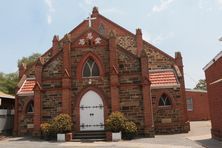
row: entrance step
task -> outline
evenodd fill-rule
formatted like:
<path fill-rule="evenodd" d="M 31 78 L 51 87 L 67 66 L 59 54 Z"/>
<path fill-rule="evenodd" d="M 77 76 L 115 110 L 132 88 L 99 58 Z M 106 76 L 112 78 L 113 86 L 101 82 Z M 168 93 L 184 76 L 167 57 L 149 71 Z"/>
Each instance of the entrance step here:
<path fill-rule="evenodd" d="M 106 135 L 105 131 L 82 131 L 80 132 L 74 133 L 73 141 L 105 141 L 106 139 Z"/>

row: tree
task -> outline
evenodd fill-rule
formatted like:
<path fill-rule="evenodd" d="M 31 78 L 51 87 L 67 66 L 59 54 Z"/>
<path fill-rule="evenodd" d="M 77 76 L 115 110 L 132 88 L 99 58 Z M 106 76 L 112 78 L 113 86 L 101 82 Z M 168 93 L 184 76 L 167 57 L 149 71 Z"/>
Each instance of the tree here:
<path fill-rule="evenodd" d="M 18 76 L 18 72 L 11 73 L 7 74 L 0 72 L 0 91 L 4 92 L 5 93 L 15 95 L 15 89 L 17 84 L 19 80 Z M 37 60 L 37 58 L 41 56 L 41 54 L 39 53 L 34 53 L 30 56 L 26 57 L 22 57 L 22 58 L 18 60 L 18 66 L 19 66 L 23 63 L 25 63 L 27 65 L 31 63 L 32 63 Z"/>
<path fill-rule="evenodd" d="M 206 80 L 202 79 L 201 78 L 197 84 L 194 89 L 203 90 L 207 90 L 206 84 Z"/>
<path fill-rule="evenodd" d="M 5 93 L 15 95 L 15 89 L 18 82 L 18 74 L 16 71 L 15 73 L 3 74 L 5 73 L 0 73 L 0 91 L 4 92 Z"/>
<path fill-rule="evenodd" d="M 33 54 L 27 57 L 22 57 L 22 58 L 18 60 L 18 67 L 23 63 L 27 64 L 25 65 L 30 65 L 28 64 L 32 63 L 38 59 L 41 55 L 40 53 L 33 53 Z"/>

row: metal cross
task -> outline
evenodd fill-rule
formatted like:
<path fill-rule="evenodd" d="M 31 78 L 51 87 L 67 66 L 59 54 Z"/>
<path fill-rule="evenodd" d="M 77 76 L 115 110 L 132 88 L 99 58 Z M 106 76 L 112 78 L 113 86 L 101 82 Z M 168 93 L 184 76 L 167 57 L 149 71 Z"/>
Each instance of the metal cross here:
<path fill-rule="evenodd" d="M 97 17 L 93 17 L 92 19 L 91 14 L 87 19 L 89 23 L 89 27 L 93 26 L 92 25 L 92 20 L 95 20 L 96 18 Z"/>

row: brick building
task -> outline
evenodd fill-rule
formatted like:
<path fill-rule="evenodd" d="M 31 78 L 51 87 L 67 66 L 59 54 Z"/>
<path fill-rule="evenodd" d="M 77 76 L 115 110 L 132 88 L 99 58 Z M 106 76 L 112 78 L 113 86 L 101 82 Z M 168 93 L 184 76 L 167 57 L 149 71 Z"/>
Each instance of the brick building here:
<path fill-rule="evenodd" d="M 188 114 L 188 119 L 191 121 L 209 120 L 210 120 L 209 102 L 208 101 L 207 91 L 201 90 L 196 90 L 186 89 L 187 108 Z"/>
<path fill-rule="evenodd" d="M 175 53 L 175 59 L 142 39 L 142 30 L 137 29 L 135 34 L 132 33 L 115 23 L 101 15 L 95 6 L 89 19 L 82 22 L 60 40 L 58 36 L 54 36 L 52 43 L 52 47 L 47 51 L 34 63 L 27 66 L 23 64 L 19 67 L 20 80 L 16 97 L 16 114 L 14 132 L 19 135 L 32 134 L 39 134 L 40 124 L 48 121 L 60 113 L 67 113 L 73 118 L 74 128 L 72 132 L 104 130 L 104 121 L 111 112 L 116 111 L 122 111 L 128 119 L 132 120 L 137 124 L 140 134 L 149 137 L 154 136 L 154 133 L 177 133 L 188 132 L 189 128 L 186 105 L 182 57 L 179 52 Z"/>
<path fill-rule="evenodd" d="M 214 57 L 204 68 L 206 79 L 207 87 L 209 102 L 210 112 L 212 128 L 211 131 L 212 137 L 219 140 L 222 140 L 222 98 L 221 99 L 222 93 L 222 51 Z"/>

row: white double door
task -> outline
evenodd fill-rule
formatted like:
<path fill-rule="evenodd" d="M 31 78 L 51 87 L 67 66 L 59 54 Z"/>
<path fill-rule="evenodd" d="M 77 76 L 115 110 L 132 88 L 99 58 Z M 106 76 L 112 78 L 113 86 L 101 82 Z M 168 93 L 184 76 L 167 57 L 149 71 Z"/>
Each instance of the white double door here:
<path fill-rule="evenodd" d="M 104 108 L 102 98 L 94 91 L 90 90 L 83 95 L 80 102 L 80 131 L 91 131 L 100 130 L 104 130 Z"/>

